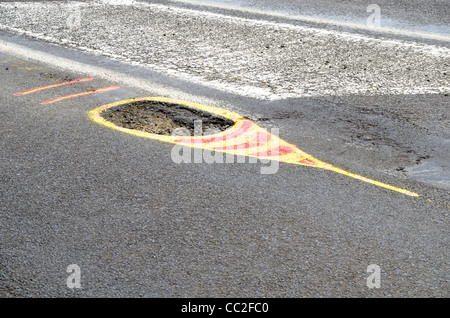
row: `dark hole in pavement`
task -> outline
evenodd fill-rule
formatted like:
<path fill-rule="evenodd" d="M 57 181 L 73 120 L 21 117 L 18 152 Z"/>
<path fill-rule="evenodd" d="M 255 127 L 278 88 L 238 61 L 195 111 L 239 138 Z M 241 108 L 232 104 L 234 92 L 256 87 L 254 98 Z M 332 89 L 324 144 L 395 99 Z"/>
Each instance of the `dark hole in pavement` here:
<path fill-rule="evenodd" d="M 106 110 L 101 114 L 104 119 L 120 127 L 139 130 L 150 133 L 162 135 L 172 135 L 175 129 L 179 128 L 183 128 L 189 131 L 189 135 L 206 135 L 220 132 L 225 130 L 234 125 L 234 121 L 213 114 L 190 108 L 180 104 L 169 103 L 154 101 L 139 101 L 110 108 Z M 201 120 L 201 131 L 195 131 L 194 128 L 199 128 L 198 123 L 195 127 L 194 122 L 194 121 Z"/>

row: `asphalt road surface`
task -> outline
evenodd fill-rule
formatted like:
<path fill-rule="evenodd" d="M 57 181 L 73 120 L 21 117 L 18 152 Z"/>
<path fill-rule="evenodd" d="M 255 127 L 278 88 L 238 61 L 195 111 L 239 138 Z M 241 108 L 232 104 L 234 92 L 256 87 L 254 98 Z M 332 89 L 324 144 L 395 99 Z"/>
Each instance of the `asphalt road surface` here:
<path fill-rule="evenodd" d="M 449 1 L 426 1 L 427 11 L 410 1 L 379 1 L 381 27 L 365 24 L 368 3 L 356 1 L 317 1 L 313 6 L 304 1 L 259 2 L 249 1 L 90 1 L 0 2 L 0 227 L 0 297 L 449 297 L 448 223 L 450 180 L 450 40 L 448 19 Z M 351 172 L 418 193 L 421 197 L 413 197 L 326 170 L 281 162 L 275 174 L 261 174 L 267 162 L 208 163 L 175 163 L 172 156 L 173 144 L 138 137 L 95 124 L 86 114 L 94 108 L 110 103 L 146 96 L 162 96 L 209 105 L 237 113 L 268 130 L 279 128 L 279 137 L 318 159 Z M 81 288 L 68 287 L 68 266 L 76 263 L 80 270 Z M 380 286 L 368 288 L 368 266 L 375 264 L 381 269 Z M 54 87 L 23 94 L 26 90 L 54 85 Z M 60 86 L 79 79 L 87 80 Z"/>

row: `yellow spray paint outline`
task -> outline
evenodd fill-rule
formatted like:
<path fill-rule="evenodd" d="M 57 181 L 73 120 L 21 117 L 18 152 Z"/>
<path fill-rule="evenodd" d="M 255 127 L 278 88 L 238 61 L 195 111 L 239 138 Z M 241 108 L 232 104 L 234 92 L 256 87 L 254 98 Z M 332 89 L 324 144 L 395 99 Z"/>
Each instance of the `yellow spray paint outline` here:
<path fill-rule="evenodd" d="M 419 194 L 381 182 L 367 178 L 357 174 L 349 172 L 319 160 L 308 154 L 302 151 L 295 146 L 269 133 L 265 130 L 257 125 L 234 112 L 211 106 L 185 101 L 162 97 L 145 97 L 143 98 L 129 99 L 104 105 L 92 110 L 88 113 L 88 117 L 96 123 L 109 128 L 139 137 L 151 139 L 169 143 L 178 144 L 189 147 L 212 150 L 235 155 L 241 155 L 263 159 L 276 160 L 282 162 L 313 167 L 332 171 L 380 187 L 401 193 L 413 197 L 419 197 Z M 159 135 L 137 130 L 120 127 L 104 119 L 101 115 L 106 109 L 139 101 L 150 101 L 172 103 L 183 105 L 187 107 L 210 113 L 232 120 L 234 124 L 232 127 L 220 133 L 206 136 L 169 136 Z M 257 151 L 252 153 L 252 150 L 260 149 L 258 141 L 251 143 L 255 135 L 266 134 L 270 140 L 266 142 L 265 149 L 270 149 L 263 154 Z M 231 141 L 226 136 L 235 135 Z M 288 149 L 287 153 L 283 153 L 282 149 Z M 271 155 L 271 150 L 274 150 L 275 155 Z M 247 147 L 239 147 L 242 145 L 247 145 Z"/>

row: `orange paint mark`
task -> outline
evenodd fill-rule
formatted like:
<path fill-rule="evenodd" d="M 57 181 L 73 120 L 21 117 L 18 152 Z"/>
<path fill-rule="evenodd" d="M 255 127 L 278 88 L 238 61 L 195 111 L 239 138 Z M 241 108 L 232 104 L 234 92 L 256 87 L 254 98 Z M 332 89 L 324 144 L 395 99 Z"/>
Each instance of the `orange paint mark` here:
<path fill-rule="evenodd" d="M 39 103 L 43 105 L 55 103 L 60 101 L 65 100 L 72 98 L 78 97 L 95 94 L 102 93 L 109 91 L 115 90 L 121 88 L 118 86 L 110 86 L 112 87 L 107 87 L 84 92 L 75 94 L 58 97 Z"/>
<path fill-rule="evenodd" d="M 93 80 L 92 76 L 87 78 L 82 78 L 71 81 L 56 84 L 35 88 L 26 90 L 15 93 L 14 92 L 14 96 L 22 96 L 35 93 L 38 92 L 49 89 L 63 86 L 82 82 L 92 81 Z"/>

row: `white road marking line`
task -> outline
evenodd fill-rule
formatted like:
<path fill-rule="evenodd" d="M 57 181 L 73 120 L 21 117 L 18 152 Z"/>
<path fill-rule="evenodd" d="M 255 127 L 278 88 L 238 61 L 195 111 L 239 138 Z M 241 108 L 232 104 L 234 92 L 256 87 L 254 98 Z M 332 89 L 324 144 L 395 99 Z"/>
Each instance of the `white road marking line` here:
<path fill-rule="evenodd" d="M 389 34 L 427 39 L 429 40 L 450 41 L 450 35 L 419 31 L 415 31 L 390 27 L 383 27 L 375 28 L 363 24 L 332 19 L 322 18 L 304 15 L 296 15 L 285 13 L 268 10 L 263 10 L 227 4 L 212 3 L 204 1 L 194 0 L 168 0 L 169 2 L 184 3 L 184 4 L 197 5 L 207 7 L 241 12 L 281 18 L 316 24 L 324 24 L 343 27 L 366 31 L 374 31 Z M 124 5 L 135 5 L 137 1 L 127 1 Z M 103 0 L 107 3 L 114 3 L 110 0 Z"/>

